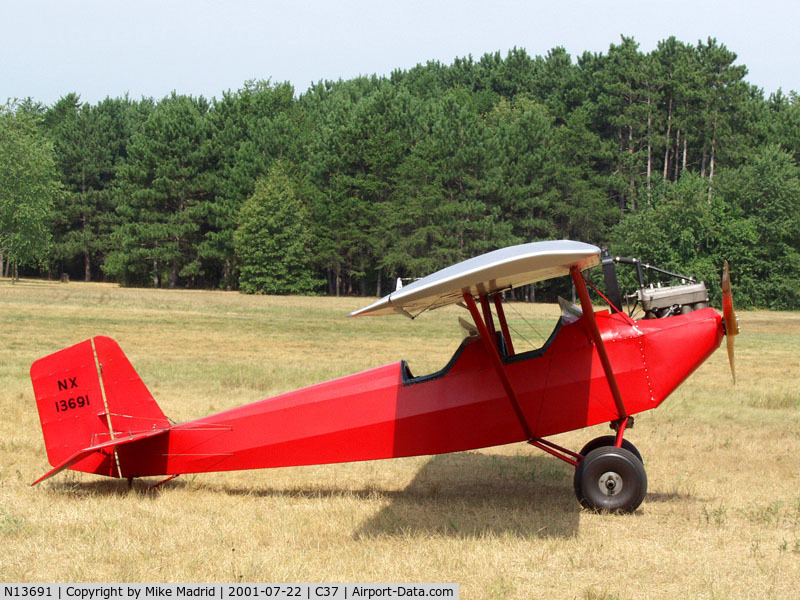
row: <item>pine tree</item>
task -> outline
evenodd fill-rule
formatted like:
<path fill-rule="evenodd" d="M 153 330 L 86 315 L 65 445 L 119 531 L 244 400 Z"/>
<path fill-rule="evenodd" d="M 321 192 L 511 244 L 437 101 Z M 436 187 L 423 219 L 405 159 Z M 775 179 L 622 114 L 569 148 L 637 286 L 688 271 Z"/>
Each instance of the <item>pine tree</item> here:
<path fill-rule="evenodd" d="M 109 254 L 103 269 L 125 284 L 142 284 L 149 276 L 154 288 L 166 283 L 174 288 L 180 280 L 190 284 L 203 274 L 198 245 L 207 226 L 206 218 L 213 195 L 214 179 L 208 144 L 208 132 L 205 117 L 209 107 L 203 98 L 196 99 L 174 95 L 161 101 L 131 140 L 126 163 L 121 170 L 117 190 L 118 203 L 117 210 L 122 223 L 114 229 L 116 249 Z"/>
<path fill-rule="evenodd" d="M 62 183 L 66 193 L 61 196 L 56 208 L 56 224 L 54 258 L 66 263 L 67 271 L 74 258 L 80 260 L 83 281 L 90 281 L 93 273 L 97 271 L 111 243 L 110 232 L 115 219 L 112 186 L 118 165 L 122 158 L 129 137 L 126 133 L 123 120 L 126 101 L 108 99 L 96 106 L 80 103 L 77 95 L 71 94 L 62 98 L 46 115 L 49 134 L 54 143 Z"/>
<path fill-rule="evenodd" d="M 214 159 L 216 184 L 214 201 L 208 204 L 208 228 L 199 247 L 199 254 L 203 263 L 222 287 L 231 288 L 236 285 L 237 269 L 235 258 L 233 234 L 237 226 L 237 216 L 244 201 L 253 193 L 256 181 L 267 174 L 274 161 L 280 158 L 298 160 L 296 152 L 303 144 L 293 87 L 287 83 L 273 85 L 268 81 L 248 81 L 237 93 L 224 93 L 222 99 L 215 102 L 208 116 L 210 131 L 211 153 Z"/>

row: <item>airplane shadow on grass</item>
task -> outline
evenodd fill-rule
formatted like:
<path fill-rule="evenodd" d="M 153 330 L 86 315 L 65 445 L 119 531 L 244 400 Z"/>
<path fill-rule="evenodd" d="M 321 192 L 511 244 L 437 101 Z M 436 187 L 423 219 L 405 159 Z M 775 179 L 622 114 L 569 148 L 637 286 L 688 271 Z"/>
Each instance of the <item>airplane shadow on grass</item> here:
<path fill-rule="evenodd" d="M 351 497 L 388 500 L 388 504 L 360 525 L 353 533 L 354 539 L 418 534 L 463 537 L 477 537 L 488 534 L 522 537 L 571 537 L 577 535 L 580 507 L 575 499 L 572 486 L 573 469 L 547 456 L 527 455 L 507 456 L 469 452 L 435 455 L 419 470 L 412 481 L 403 490 L 387 490 L 379 488 L 355 489 L 346 486 L 279 489 L 272 488 L 250 489 L 224 488 L 227 494 L 312 498 Z"/>
<path fill-rule="evenodd" d="M 580 511 L 572 489 L 573 469 L 545 455 L 507 455 L 486 454 L 476 451 L 438 455 L 430 458 L 404 489 L 396 490 L 374 487 L 355 489 L 346 485 L 276 488 L 220 486 L 181 479 L 168 482 L 168 487 L 200 486 L 217 488 L 219 492 L 231 495 L 296 498 L 318 498 L 353 497 L 382 501 L 385 505 L 355 529 L 352 535 L 354 539 L 421 534 L 460 537 L 479 537 L 483 535 L 509 535 L 517 537 L 555 537 L 568 538 L 577 535 Z M 146 494 L 145 480 L 136 481 L 132 489 L 119 479 L 99 482 L 65 483 L 56 486 L 75 492 L 96 495 L 124 495 L 128 493 Z M 153 490 L 156 494 L 164 488 Z"/>
<path fill-rule="evenodd" d="M 387 490 L 378 488 L 356 489 L 347 487 L 271 488 L 244 488 L 221 486 L 218 491 L 232 495 L 297 498 L 357 497 L 388 500 L 387 504 L 358 527 L 352 534 L 355 539 L 414 534 L 478 537 L 487 534 L 523 537 L 571 537 L 577 535 L 580 509 L 572 490 L 572 469 L 549 457 L 533 455 L 504 456 L 474 452 L 460 452 L 434 456 L 419 470 L 412 481 L 403 490 Z M 159 492 L 162 488 L 148 492 L 144 484 L 151 481 L 138 480 L 131 489 L 125 481 L 110 480 L 98 482 L 60 482 L 53 484 L 54 489 L 81 495 L 123 496 L 132 493 L 142 494 Z M 167 484 L 170 488 L 197 485 L 185 480 L 174 480 Z"/>
<path fill-rule="evenodd" d="M 247 488 L 211 485 L 222 493 L 233 495 L 296 498 L 360 497 L 366 499 L 381 499 L 387 501 L 384 507 L 357 527 L 352 535 L 354 539 L 420 534 L 459 537 L 479 537 L 483 535 L 508 535 L 525 538 L 538 537 L 570 538 L 577 535 L 581 510 L 575 498 L 572 483 L 574 469 L 545 455 L 499 455 L 476 452 L 460 452 L 431 457 L 403 490 L 387 490 L 378 488 L 354 489 L 345 485 L 301 488 Z M 54 485 L 56 489 L 92 495 L 125 495 L 132 492 L 146 494 L 145 479 L 130 489 L 127 484 L 119 479 L 99 482 L 60 482 Z M 647 499 L 652 502 L 667 502 L 680 500 L 684 495 L 649 493 Z M 169 488 L 197 485 L 186 480 L 175 480 L 168 483 Z"/>
<path fill-rule="evenodd" d="M 390 503 L 361 525 L 353 537 L 358 538 L 417 533 L 463 537 L 476 537 L 486 534 L 499 535 L 508 534 L 522 538 L 537 537 L 569 538 L 577 535 L 581 510 L 573 490 L 574 468 L 545 455 L 500 456 L 475 452 L 463 452 L 432 457 L 403 491 L 387 494 Z M 645 498 L 652 502 L 670 502 L 696 500 L 692 495 L 652 492 Z"/>
<path fill-rule="evenodd" d="M 488 455 L 473 451 L 434 456 L 428 461 L 404 490 L 388 495 L 390 502 L 360 526 L 353 535 L 356 539 L 392 535 L 422 534 L 461 537 L 478 537 L 485 534 L 500 535 L 507 534 L 519 537 L 571 537 L 577 535 L 580 509 L 572 492 L 572 469 L 548 457 L 526 455 L 512 456 Z"/>

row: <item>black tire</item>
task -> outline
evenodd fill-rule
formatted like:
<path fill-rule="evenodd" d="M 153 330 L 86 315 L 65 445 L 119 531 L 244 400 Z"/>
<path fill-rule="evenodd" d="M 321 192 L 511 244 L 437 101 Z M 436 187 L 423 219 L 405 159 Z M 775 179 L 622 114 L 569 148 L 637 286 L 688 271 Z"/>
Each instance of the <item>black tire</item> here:
<path fill-rule="evenodd" d="M 576 468 L 575 479 L 576 496 L 581 505 L 588 509 L 613 512 L 632 512 L 643 502 L 647 489 L 647 478 L 643 463 L 629 450 L 612 446 L 602 446 L 589 452 Z"/>
<path fill-rule="evenodd" d="M 581 449 L 580 453 L 584 458 L 594 449 L 602 447 L 614 447 L 616 440 L 616 435 L 604 435 L 596 438 L 590 441 Z M 643 463 L 643 460 L 639 451 L 631 442 L 623 438 L 622 447 L 629 451 Z M 576 497 L 581 498 L 581 484 L 580 477 L 577 467 L 573 481 L 573 486 Z"/>
<path fill-rule="evenodd" d="M 590 441 L 581 449 L 580 454 L 585 457 L 591 451 L 597 448 L 605 446 L 614 446 L 616 442 L 616 435 L 604 435 L 596 438 Z M 643 463 L 643 460 L 641 455 L 637 448 L 627 439 L 623 438 L 622 447 L 628 450 L 632 453 Z"/>

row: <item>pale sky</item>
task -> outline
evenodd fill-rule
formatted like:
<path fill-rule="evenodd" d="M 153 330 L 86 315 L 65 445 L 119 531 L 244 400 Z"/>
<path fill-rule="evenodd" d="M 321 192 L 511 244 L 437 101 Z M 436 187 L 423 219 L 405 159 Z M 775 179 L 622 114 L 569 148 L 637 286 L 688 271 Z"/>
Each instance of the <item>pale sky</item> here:
<path fill-rule="evenodd" d="M 0 102 L 30 96 L 49 105 L 71 90 L 93 104 L 108 96 L 148 96 L 159 99 L 173 92 L 219 98 L 225 90 L 238 90 L 247 79 L 291 81 L 297 94 L 305 92 L 313 82 L 373 74 L 384 75 L 434 59 L 449 65 L 454 58 L 500 51 L 503 56 L 516 45 L 535 57 L 560 44 L 575 58 L 585 50 L 604 53 L 624 35 L 633 36 L 645 53 L 671 35 L 692 44 L 711 36 L 738 54 L 737 63 L 748 66 L 747 81 L 769 92 L 800 89 L 800 4 L 792 0 L 693 0 L 550 1 L 494 0 L 483 2 L 472 0 L 337 0 L 210 1 L 206 0 L 0 0 Z"/>

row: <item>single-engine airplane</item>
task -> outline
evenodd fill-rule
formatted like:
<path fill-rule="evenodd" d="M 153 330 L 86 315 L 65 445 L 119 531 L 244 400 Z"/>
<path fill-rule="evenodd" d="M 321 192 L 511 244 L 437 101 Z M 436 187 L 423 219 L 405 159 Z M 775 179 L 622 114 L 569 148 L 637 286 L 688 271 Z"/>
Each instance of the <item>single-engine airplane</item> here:
<path fill-rule="evenodd" d="M 449 363 L 437 372 L 415 377 L 403 361 L 315 385 L 178 425 L 168 420 L 116 342 L 107 337 L 98 336 L 35 361 L 31 376 L 51 470 L 33 484 L 67 469 L 120 478 L 163 476 L 166 482 L 180 474 L 343 462 L 446 453 L 519 442 L 529 443 L 576 467 L 573 488 L 583 507 L 618 512 L 634 511 L 646 496 L 647 478 L 639 451 L 623 436 L 636 414 L 656 407 L 718 348 L 725 333 L 733 370 L 733 336 L 738 333 L 727 267 L 723 270 L 723 316 L 709 307 L 705 284 L 629 259 L 602 255 L 598 246 L 563 239 L 507 247 L 458 263 L 400 288 L 350 316 L 401 314 L 413 318 L 425 311 L 455 303 L 466 307 L 474 323 Z M 566 303 L 564 314 L 541 349 L 516 353 L 503 307 L 503 291 L 559 276 L 571 276 L 581 307 Z M 616 263 L 635 264 L 641 287 L 625 299 L 641 306 L 646 315 L 637 321 L 624 311 L 616 277 Z M 608 421 L 617 433 L 593 439 L 576 453 L 545 438 Z M 583 272 L 602 263 L 610 308 L 595 313 Z M 663 288 L 646 284 L 643 272 L 648 269 L 683 281 Z"/>

